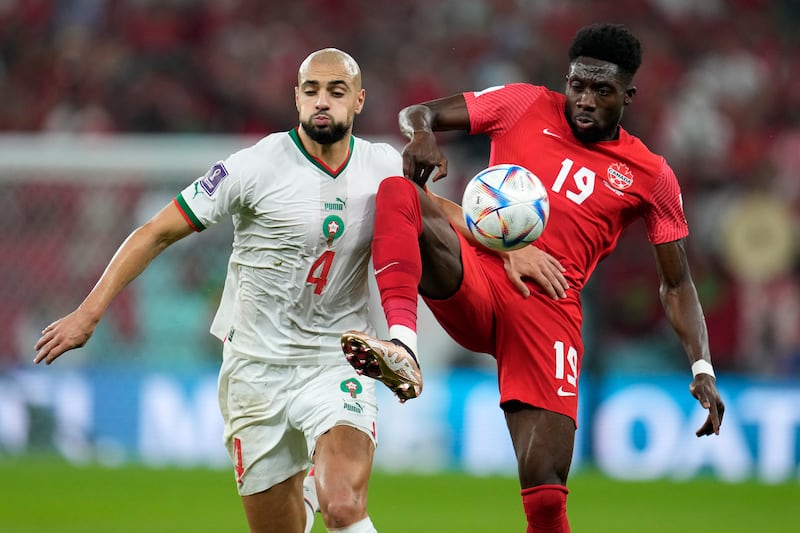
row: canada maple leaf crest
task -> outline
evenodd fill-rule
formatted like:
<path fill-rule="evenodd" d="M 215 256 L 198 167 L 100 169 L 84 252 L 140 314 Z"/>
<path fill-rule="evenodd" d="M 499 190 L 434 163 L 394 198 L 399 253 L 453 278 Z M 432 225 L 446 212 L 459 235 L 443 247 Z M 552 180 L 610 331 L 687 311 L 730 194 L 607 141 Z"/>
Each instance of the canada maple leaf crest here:
<path fill-rule="evenodd" d="M 608 167 L 607 174 L 608 180 L 611 185 L 617 189 L 622 190 L 629 188 L 633 183 L 633 174 L 629 168 L 624 163 L 614 163 Z"/>

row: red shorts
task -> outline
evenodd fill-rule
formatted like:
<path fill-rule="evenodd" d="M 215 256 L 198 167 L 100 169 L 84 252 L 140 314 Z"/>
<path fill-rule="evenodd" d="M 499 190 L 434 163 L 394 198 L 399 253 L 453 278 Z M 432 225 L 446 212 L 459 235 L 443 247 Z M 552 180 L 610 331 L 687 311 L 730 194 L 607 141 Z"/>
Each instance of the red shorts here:
<path fill-rule="evenodd" d="M 578 380 L 583 352 L 581 332 L 582 313 L 580 296 L 576 291 L 568 290 L 566 298 L 557 301 L 542 293 L 535 283 L 530 282 L 531 296 L 523 299 L 508 279 L 501 260 L 496 256 L 476 250 L 459 235 L 464 276 L 463 282 L 456 294 L 445 300 L 424 299 L 437 320 L 453 339 L 467 350 L 491 354 L 497 359 L 500 403 L 515 400 L 569 416 L 577 423 Z"/>

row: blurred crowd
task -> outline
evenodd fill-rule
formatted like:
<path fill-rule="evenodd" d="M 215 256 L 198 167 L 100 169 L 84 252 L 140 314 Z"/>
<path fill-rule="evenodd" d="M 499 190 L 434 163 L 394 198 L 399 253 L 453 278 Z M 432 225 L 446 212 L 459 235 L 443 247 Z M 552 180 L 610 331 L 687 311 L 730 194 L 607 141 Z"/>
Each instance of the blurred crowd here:
<path fill-rule="evenodd" d="M 294 0 L 0 0 L 0 132 L 262 134 L 291 127 L 297 120 L 292 101 L 298 63 L 312 50 L 332 45 L 352 53 L 362 67 L 368 102 L 355 127 L 359 136 L 397 136 L 397 110 L 408 104 L 507 82 L 528 81 L 561 90 L 567 61 L 566 50 L 578 27 L 598 20 L 627 23 L 644 43 L 644 63 L 635 81 L 639 90 L 622 123 L 670 161 L 681 183 L 692 234 L 689 241 L 693 273 L 705 307 L 715 365 L 726 370 L 775 375 L 800 374 L 800 53 L 800 7 L 796 0 L 437 0 Z M 636 226 L 621 240 L 618 251 L 602 264 L 588 292 L 587 369 L 686 367 L 673 357 L 677 342 L 666 324 L 658 300 L 656 271 L 643 228 Z M 462 175 L 450 176 L 453 190 L 486 161 L 485 143 L 452 136 Z"/>

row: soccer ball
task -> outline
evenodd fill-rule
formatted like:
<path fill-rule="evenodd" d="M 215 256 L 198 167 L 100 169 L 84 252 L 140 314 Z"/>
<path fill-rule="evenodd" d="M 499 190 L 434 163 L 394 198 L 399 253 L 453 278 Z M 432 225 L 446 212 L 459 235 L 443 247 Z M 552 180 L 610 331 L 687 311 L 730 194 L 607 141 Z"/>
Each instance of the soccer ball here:
<path fill-rule="evenodd" d="M 462 209 L 466 224 L 471 233 L 479 242 L 489 248 L 496 250 L 508 251 L 521 248 L 536 240 L 543 232 L 549 216 L 549 202 L 547 190 L 535 174 L 521 166 L 510 164 L 502 164 L 488 167 L 474 176 L 467 185 L 463 194 Z"/>

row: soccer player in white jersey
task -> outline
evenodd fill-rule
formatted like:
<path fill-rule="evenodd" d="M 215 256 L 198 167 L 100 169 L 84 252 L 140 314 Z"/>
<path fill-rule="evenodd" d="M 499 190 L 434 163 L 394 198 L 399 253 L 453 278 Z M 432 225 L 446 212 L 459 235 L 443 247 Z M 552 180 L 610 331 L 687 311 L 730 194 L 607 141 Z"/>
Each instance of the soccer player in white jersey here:
<path fill-rule="evenodd" d="M 275 133 L 213 165 L 207 174 L 186 187 L 175 199 L 125 240 L 90 293 L 75 311 L 47 326 L 36 346 L 35 362 L 49 364 L 66 351 L 85 345 L 113 298 L 169 245 L 230 215 L 234 224 L 233 246 L 224 292 L 210 331 L 223 341 L 223 359 L 219 379 L 219 401 L 225 424 L 225 442 L 232 459 L 237 483 L 251 531 L 288 533 L 310 531 L 314 510 L 303 502 L 305 470 L 313 463 L 315 474 L 307 488 L 313 501 L 316 488 L 319 509 L 328 530 L 355 533 L 376 531 L 367 513 L 367 488 L 376 442 L 375 381 L 359 377 L 341 355 L 340 338 L 342 331 L 372 329 L 368 319 L 368 275 L 376 190 L 384 177 L 402 175 L 401 155 L 387 144 L 370 143 L 352 135 L 353 118 L 362 110 L 365 98 L 359 66 L 346 52 L 328 48 L 310 54 L 299 67 L 295 99 L 300 125 L 291 131 Z"/>

